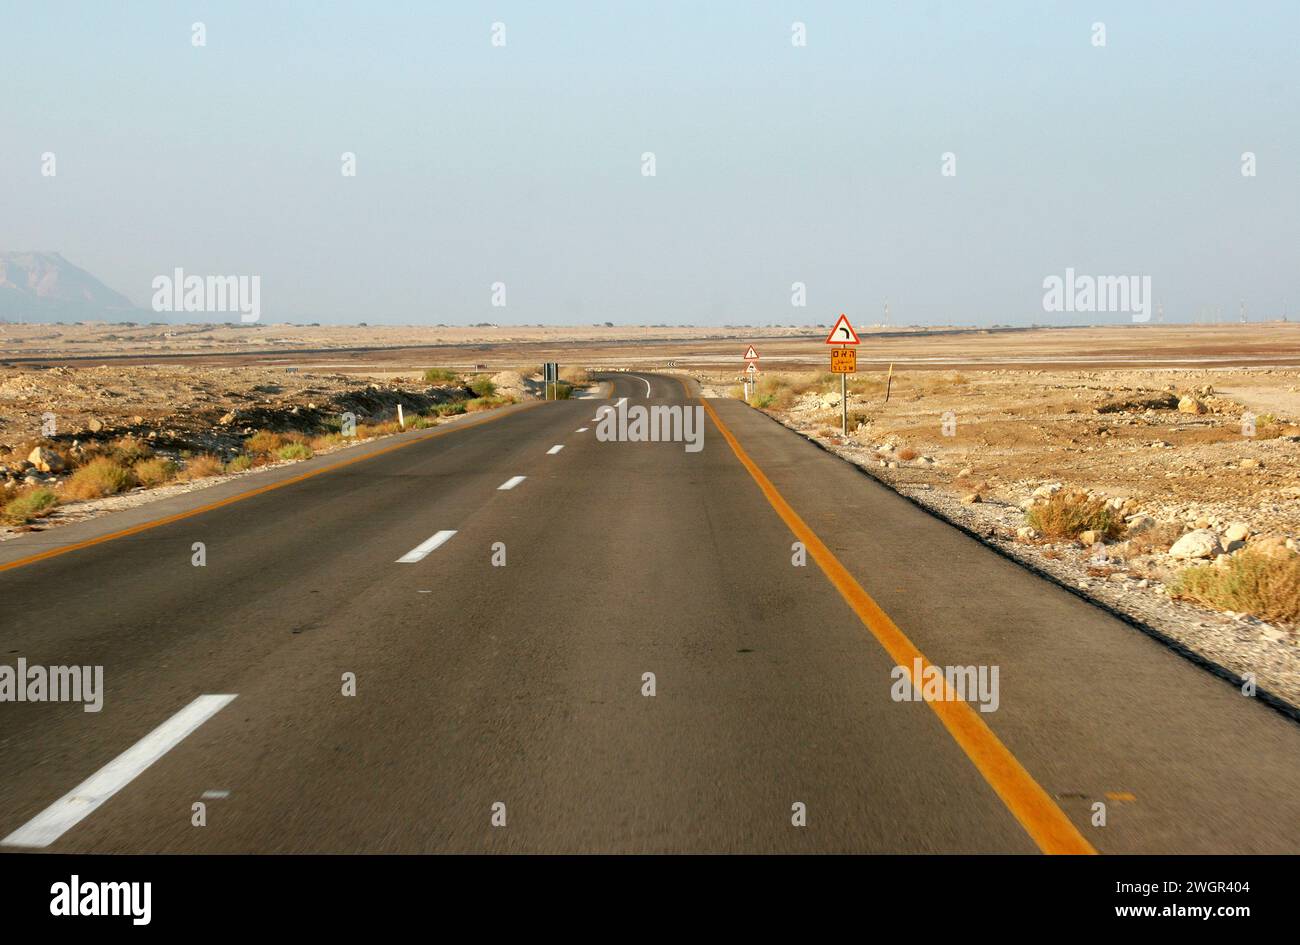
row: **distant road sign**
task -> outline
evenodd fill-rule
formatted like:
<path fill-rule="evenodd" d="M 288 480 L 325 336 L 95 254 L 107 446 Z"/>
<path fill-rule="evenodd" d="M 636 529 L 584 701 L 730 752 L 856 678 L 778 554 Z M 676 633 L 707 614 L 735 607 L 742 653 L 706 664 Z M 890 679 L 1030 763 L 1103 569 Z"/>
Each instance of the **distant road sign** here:
<path fill-rule="evenodd" d="M 748 348 L 744 356 L 746 360 L 750 361 L 759 359 L 759 356 L 752 344 Z"/>
<path fill-rule="evenodd" d="M 852 348 L 835 348 L 830 353 L 830 369 L 832 373 L 851 374 L 856 372 L 856 350 Z"/>
<path fill-rule="evenodd" d="M 746 371 L 749 374 L 754 374 L 758 372 L 757 365 L 752 361 L 747 364 Z"/>
<path fill-rule="evenodd" d="M 841 314 L 835 325 L 826 339 L 825 343 L 829 345 L 860 345 L 860 340 L 845 314 Z"/>

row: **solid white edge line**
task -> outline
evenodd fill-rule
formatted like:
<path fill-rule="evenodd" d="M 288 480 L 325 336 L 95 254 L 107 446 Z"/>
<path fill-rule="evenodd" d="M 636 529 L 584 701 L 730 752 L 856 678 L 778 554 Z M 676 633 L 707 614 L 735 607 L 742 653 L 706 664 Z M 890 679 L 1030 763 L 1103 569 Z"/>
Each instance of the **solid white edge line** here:
<path fill-rule="evenodd" d="M 221 709 L 237 697 L 233 694 L 200 696 L 160 725 L 134 745 L 1 841 L 0 845 L 26 847 L 46 847 L 94 811 Z"/>
<path fill-rule="evenodd" d="M 513 477 L 498 487 L 498 491 L 509 490 L 514 488 L 525 480 L 526 476 L 519 475 Z"/>
<path fill-rule="evenodd" d="M 552 455 L 557 453 L 564 448 L 562 444 L 557 444 L 550 448 L 547 452 L 548 455 Z"/>
<path fill-rule="evenodd" d="M 436 533 L 431 537 L 398 559 L 394 563 L 414 563 L 421 560 L 456 534 L 456 530 L 443 530 Z"/>

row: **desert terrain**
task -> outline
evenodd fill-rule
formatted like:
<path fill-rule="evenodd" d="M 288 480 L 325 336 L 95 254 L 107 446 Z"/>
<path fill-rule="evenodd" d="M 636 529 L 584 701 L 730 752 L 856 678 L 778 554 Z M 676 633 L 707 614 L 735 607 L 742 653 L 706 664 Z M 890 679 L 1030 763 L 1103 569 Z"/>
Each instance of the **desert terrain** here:
<path fill-rule="evenodd" d="M 1300 325 L 1278 322 L 1252 325 L 1158 325 L 1012 330 L 866 329 L 849 395 L 849 434 L 840 436 L 839 380 L 828 374 L 824 328 L 536 327 L 397 327 L 254 325 L 0 325 L 0 484 L 6 499 L 49 488 L 61 502 L 24 523 L 10 514 L 3 535 L 56 526 L 121 502 L 143 501 L 154 488 L 196 488 L 205 476 L 185 476 L 186 468 L 208 464 L 207 477 L 239 474 L 344 445 L 334 425 L 342 412 L 354 413 L 365 435 L 394 434 L 399 403 L 409 424 L 448 423 L 457 413 L 538 396 L 540 362 L 558 359 L 571 380 L 585 380 L 587 370 L 652 370 L 690 375 L 709 397 L 739 397 L 743 349 L 754 343 L 762 366 L 753 404 L 972 534 L 1156 633 L 1300 705 L 1299 587 L 1273 586 L 1294 581 L 1300 503 Z M 119 454 L 171 464 L 164 482 L 130 482 L 111 496 L 76 502 L 66 486 L 79 455 Z M 1110 512 L 1061 527 L 1034 527 L 1035 509 L 1070 497 Z M 1262 576 L 1237 572 L 1266 552 L 1285 564 Z M 64 468 L 44 469 L 31 451 L 42 444 L 67 458 Z M 1186 574 L 1211 567 L 1227 579 L 1193 586 Z"/>

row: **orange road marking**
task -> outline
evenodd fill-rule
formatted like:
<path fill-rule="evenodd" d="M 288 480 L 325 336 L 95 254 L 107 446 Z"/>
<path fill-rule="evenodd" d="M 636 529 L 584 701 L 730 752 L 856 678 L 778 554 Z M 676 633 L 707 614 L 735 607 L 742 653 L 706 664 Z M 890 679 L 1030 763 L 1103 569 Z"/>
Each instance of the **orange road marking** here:
<path fill-rule="evenodd" d="M 1097 852 L 1044 790 L 999 739 L 968 703 L 956 700 L 953 692 L 951 700 L 926 702 L 1004 804 L 1045 854 L 1093 854 Z M 772 507 L 802 543 L 828 579 L 898 666 L 913 667 L 918 660 L 922 674 L 931 664 L 788 503 L 736 439 L 706 398 L 699 399 L 741 464 L 746 468 Z M 921 678 L 913 678 L 913 685 L 921 685 Z"/>

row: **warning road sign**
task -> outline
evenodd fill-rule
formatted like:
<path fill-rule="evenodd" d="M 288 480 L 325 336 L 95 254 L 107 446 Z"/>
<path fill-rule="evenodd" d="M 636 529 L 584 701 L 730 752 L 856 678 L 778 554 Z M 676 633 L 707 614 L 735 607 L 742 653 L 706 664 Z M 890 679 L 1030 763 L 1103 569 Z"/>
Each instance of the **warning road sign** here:
<path fill-rule="evenodd" d="M 758 369 L 755 363 L 751 361 L 747 364 L 746 371 L 747 373 L 752 374 L 757 373 Z"/>
<path fill-rule="evenodd" d="M 759 356 L 754 347 L 750 344 L 744 356 L 744 360 L 750 361 L 759 359 Z"/>
<path fill-rule="evenodd" d="M 856 372 L 856 350 L 852 348 L 839 348 L 831 350 L 830 367 L 831 373 L 851 374 Z"/>
<path fill-rule="evenodd" d="M 850 323 L 845 315 L 841 314 L 833 329 L 824 342 L 829 345 L 860 345 L 860 340 Z"/>

